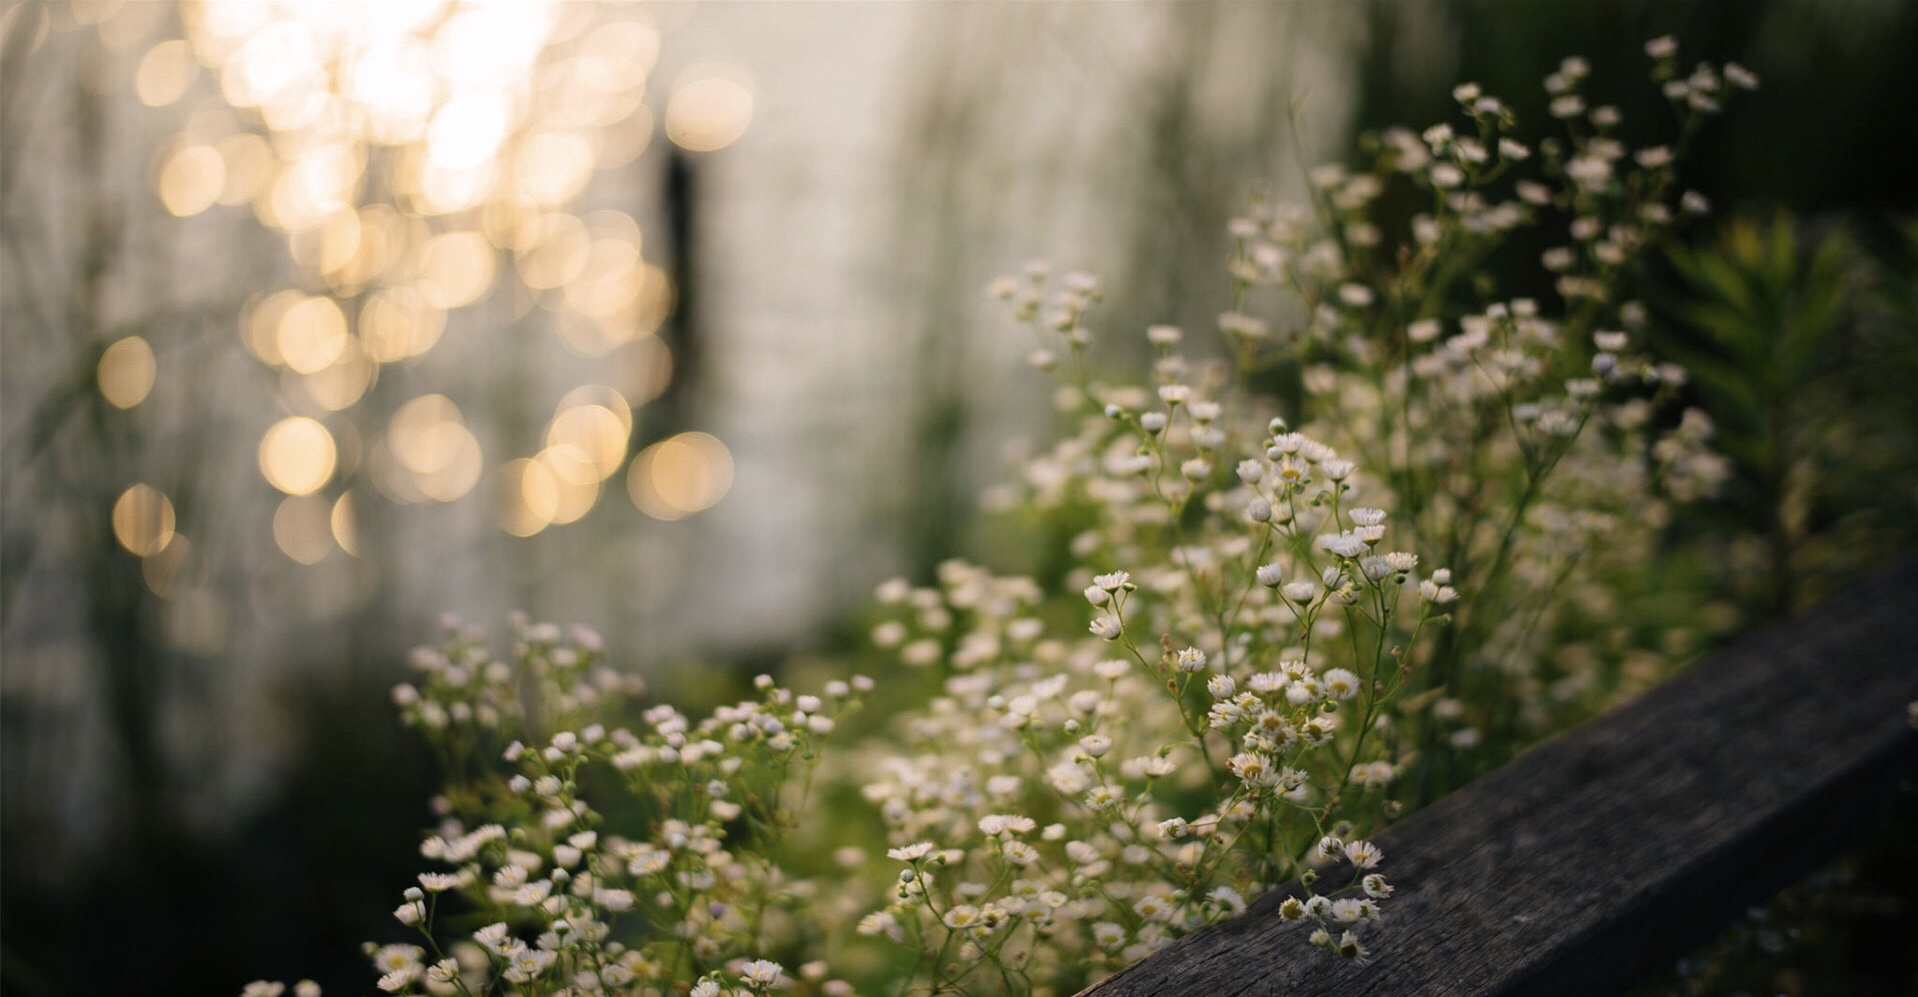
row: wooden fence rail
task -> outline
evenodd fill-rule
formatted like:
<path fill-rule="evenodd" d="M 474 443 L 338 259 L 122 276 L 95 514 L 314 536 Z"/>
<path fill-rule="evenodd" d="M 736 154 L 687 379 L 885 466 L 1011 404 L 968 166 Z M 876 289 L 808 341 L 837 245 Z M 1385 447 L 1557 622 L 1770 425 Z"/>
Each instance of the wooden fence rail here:
<path fill-rule="evenodd" d="M 1918 734 L 1910 729 L 1905 705 L 1918 697 L 1918 561 L 1911 561 L 1792 620 L 1770 625 L 1626 706 L 1532 750 L 1507 766 L 1377 835 L 1389 877 L 1398 889 L 1369 940 L 1380 951 L 1368 964 L 1350 964 L 1307 946 L 1302 926 L 1278 919 L 1276 906 L 1290 891 L 1274 891 L 1238 918 L 1202 930 L 1085 991 L 1083 997 L 1161 997 L 1614 994 L 1668 966 L 1745 910 L 1815 869 L 1918 783 Z"/>

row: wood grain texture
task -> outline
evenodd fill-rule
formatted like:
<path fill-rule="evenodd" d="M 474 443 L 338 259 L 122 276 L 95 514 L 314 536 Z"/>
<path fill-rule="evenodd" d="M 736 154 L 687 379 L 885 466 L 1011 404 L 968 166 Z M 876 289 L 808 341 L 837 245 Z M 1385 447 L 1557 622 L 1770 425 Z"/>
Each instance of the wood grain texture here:
<path fill-rule="evenodd" d="M 1534 749 L 1510 764 L 1376 836 L 1397 894 L 1384 905 L 1386 920 L 1367 939 L 1379 952 L 1367 965 L 1351 965 L 1306 945 L 1304 927 L 1279 920 L 1275 910 L 1287 889 L 1265 896 L 1238 918 L 1207 928 L 1084 991 L 1084 997 L 1233 997 L 1237 995 L 1611 995 L 1669 965 L 1743 911 L 1813 870 L 1918 781 L 1918 737 L 1906 720 L 1906 703 L 1918 698 L 1918 561 L 1911 561 L 1790 621 L 1768 626 L 1725 652 L 1710 656 L 1634 702 Z"/>

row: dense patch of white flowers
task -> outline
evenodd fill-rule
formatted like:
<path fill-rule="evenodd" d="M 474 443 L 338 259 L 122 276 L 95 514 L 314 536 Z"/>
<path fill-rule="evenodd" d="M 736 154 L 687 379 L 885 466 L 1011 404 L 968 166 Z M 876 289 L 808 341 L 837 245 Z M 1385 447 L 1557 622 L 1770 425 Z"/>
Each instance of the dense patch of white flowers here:
<path fill-rule="evenodd" d="M 755 697 L 695 718 L 658 704 L 623 726 L 619 707 L 644 691 L 604 665 L 596 636 L 517 622 L 512 654 L 498 659 L 455 621 L 393 698 L 455 774 L 421 854 L 431 863 L 393 913 L 415 941 L 368 947 L 382 992 L 436 994 L 693 995 L 1066 992 L 1284 887 L 1275 911 L 1313 947 L 1360 960 L 1384 937 L 1394 888 L 1372 833 L 1397 815 L 1439 759 L 1548 732 L 1567 704 L 1602 702 L 1630 687 L 1630 641 L 1571 640 L 1621 613 L 1608 583 L 1642 561 L 1672 502 L 1707 493 L 1727 474 L 1704 414 L 1666 405 L 1685 372 L 1645 353 L 1646 309 L 1623 294 L 1637 262 L 1706 201 L 1678 185 L 1674 169 L 1699 121 L 1757 78 L 1737 65 L 1680 72 L 1674 42 L 1660 38 L 1646 49 L 1681 125 L 1673 144 L 1628 149 L 1616 108 L 1588 103 L 1585 62 L 1570 58 L 1545 82 L 1561 136 L 1525 141 L 1507 104 L 1470 83 L 1455 89 L 1462 120 L 1370 139 L 1370 167 L 1313 170 L 1308 207 L 1256 201 L 1230 226 L 1232 299 L 1215 323 L 1225 358 L 1188 357 L 1185 330 L 1157 324 L 1142 331 L 1154 358 L 1146 384 L 1107 384 L 1093 374 L 1098 279 L 1034 264 L 988 288 L 1036 336 L 1031 365 L 1058 377 L 1069 430 L 990 500 L 1070 529 L 1068 564 L 1045 582 L 951 560 L 926 584 L 884 583 L 872 643 L 937 687 L 931 700 L 892 719 L 888 735 L 821 765 L 821 753 L 873 683 L 856 677 L 804 695 L 761 676 Z M 1564 237 L 1541 257 L 1557 300 L 1501 296 L 1478 268 L 1512 233 L 1530 227 Z M 1390 190 L 1413 191 L 1423 207 L 1400 223 L 1378 209 Z M 245 993 L 271 997 L 285 988 L 261 981 Z"/>

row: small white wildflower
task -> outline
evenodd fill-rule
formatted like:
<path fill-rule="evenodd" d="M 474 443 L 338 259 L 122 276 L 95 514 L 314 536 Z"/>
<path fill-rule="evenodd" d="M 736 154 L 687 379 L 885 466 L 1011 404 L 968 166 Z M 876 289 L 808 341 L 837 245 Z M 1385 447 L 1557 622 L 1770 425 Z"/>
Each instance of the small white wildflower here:
<path fill-rule="evenodd" d="M 1133 904 L 1133 910 L 1145 921 L 1166 921 L 1172 916 L 1174 908 L 1170 898 L 1160 893 L 1148 893 Z"/>
<path fill-rule="evenodd" d="M 1331 913 L 1332 919 L 1342 924 L 1349 924 L 1357 922 L 1363 918 L 1365 910 L 1358 898 L 1342 898 L 1333 903 Z"/>
<path fill-rule="evenodd" d="M 1202 671 L 1206 668 L 1207 657 L 1204 651 L 1188 646 L 1177 653 L 1175 661 L 1175 667 L 1179 672 L 1190 674 Z"/>
<path fill-rule="evenodd" d="M 1258 583 L 1268 588 L 1275 588 L 1283 583 L 1283 569 L 1278 563 L 1270 563 L 1261 566 L 1255 570 L 1255 576 Z"/>
<path fill-rule="evenodd" d="M 922 841 L 905 846 L 890 849 L 887 853 L 889 859 L 909 862 L 918 860 L 929 854 L 936 847 L 930 842 Z"/>
<path fill-rule="evenodd" d="M 1116 618 L 1103 614 L 1098 614 L 1089 625 L 1089 630 L 1092 634 L 1108 641 L 1117 639 L 1123 632 L 1123 627 Z"/>
<path fill-rule="evenodd" d="M 1382 859 L 1382 852 L 1376 845 L 1366 840 L 1347 842 L 1343 847 L 1344 856 L 1358 869 L 1374 869 Z"/>
<path fill-rule="evenodd" d="M 957 930 L 967 928 L 979 922 L 980 911 L 977 907 L 967 904 L 958 904 L 948 909 L 942 919 L 943 923 L 949 928 Z"/>
<path fill-rule="evenodd" d="M 741 975 L 748 980 L 765 988 L 777 983 L 783 971 L 781 964 L 769 960 L 755 959 L 744 964 L 741 968 Z"/>
<path fill-rule="evenodd" d="M 1180 342 L 1183 334 L 1179 327 L 1170 325 L 1150 325 L 1145 332 L 1149 343 L 1156 346 L 1171 346 Z"/>
<path fill-rule="evenodd" d="M 1317 545 L 1321 548 L 1341 557 L 1356 557 L 1366 550 L 1365 541 L 1353 533 L 1341 533 L 1334 535 L 1322 535 L 1317 540 Z"/>
<path fill-rule="evenodd" d="M 1092 734 L 1080 739 L 1079 744 L 1086 754 L 1094 759 L 1103 758 L 1109 751 L 1111 747 L 1111 738 L 1102 734 Z"/>
<path fill-rule="evenodd" d="M 1333 699 L 1342 701 L 1351 699 L 1360 691 L 1361 681 L 1355 673 L 1343 668 L 1335 668 L 1328 671 L 1323 675 L 1321 683 L 1326 695 Z"/>
<path fill-rule="evenodd" d="M 1644 50 L 1647 55 L 1655 59 L 1667 59 L 1676 55 L 1678 44 L 1675 36 L 1665 35 L 1651 39 L 1645 43 Z"/>

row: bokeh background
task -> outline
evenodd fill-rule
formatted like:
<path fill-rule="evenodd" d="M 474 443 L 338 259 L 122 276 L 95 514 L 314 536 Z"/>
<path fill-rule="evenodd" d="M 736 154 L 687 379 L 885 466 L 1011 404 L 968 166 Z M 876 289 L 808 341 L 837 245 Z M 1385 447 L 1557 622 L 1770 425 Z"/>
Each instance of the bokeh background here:
<path fill-rule="evenodd" d="M 1104 329 L 1210 325 L 1224 297 L 1223 225 L 1256 187 L 1301 191 L 1304 164 L 1351 159 L 1364 130 L 1448 119 L 1453 83 L 1474 79 L 1532 123 L 1546 120 L 1541 79 L 1576 52 L 1632 123 L 1664 113 L 1641 48 L 1647 37 L 1676 34 L 1684 58 L 1743 62 L 1765 81 L 1702 137 L 1685 175 L 1731 219 L 1779 227 L 1806 248 L 1841 237 L 1846 264 L 1824 282 L 1857 308 L 1829 332 L 1829 360 L 1781 395 L 1807 434 L 1742 461 L 1725 500 L 1680 525 L 1731 539 L 1720 611 L 1748 621 L 1789 610 L 1910 540 L 1914 414 L 1909 363 L 1918 190 L 1909 177 L 1918 125 L 1918 6 L 1908 2 L 1371 2 L 1082 4 L 362 2 L 15 0 L 0 15 L 0 989 L 18 995 L 235 992 L 249 978 L 311 975 L 338 993 L 368 989 L 360 941 L 387 937 L 394 894 L 410 879 L 433 774 L 386 702 L 410 646 L 432 639 L 445 611 L 499 631 L 508 611 L 588 625 L 665 696 L 699 699 L 761 669 L 859 655 L 858 612 L 875 582 L 958 554 L 1006 555 L 975 499 L 1002 470 L 1008 441 L 1047 431 L 1047 396 L 1022 363 L 1026 339 L 991 313 L 980 287 L 1032 256 L 1105 276 Z M 1677 266 L 1659 276 L 1672 302 L 1687 295 Z"/>

